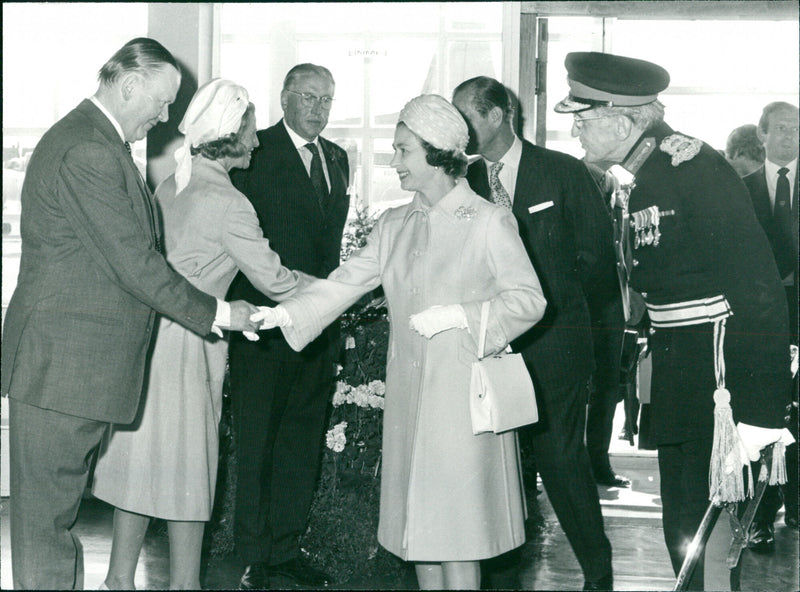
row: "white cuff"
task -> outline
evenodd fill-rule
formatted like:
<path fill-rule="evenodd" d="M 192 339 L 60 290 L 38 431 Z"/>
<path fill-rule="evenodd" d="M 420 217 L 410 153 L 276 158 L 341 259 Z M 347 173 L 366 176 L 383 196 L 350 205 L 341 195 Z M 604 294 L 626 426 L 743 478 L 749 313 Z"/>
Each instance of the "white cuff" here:
<path fill-rule="evenodd" d="M 211 328 L 211 331 L 220 337 L 224 337 L 221 328 L 224 327 L 226 328 L 230 326 L 231 311 L 229 302 L 217 298 L 217 307 L 214 321 Z"/>

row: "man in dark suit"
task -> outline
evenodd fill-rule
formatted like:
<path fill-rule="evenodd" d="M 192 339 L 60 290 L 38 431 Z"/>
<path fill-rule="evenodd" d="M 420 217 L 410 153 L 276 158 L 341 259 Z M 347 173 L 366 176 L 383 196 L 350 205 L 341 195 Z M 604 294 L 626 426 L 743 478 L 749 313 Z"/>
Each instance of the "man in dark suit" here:
<path fill-rule="evenodd" d="M 518 222 L 520 234 L 543 287 L 548 304 L 544 317 L 535 327 L 513 342 L 512 348 L 523 355 L 535 385 L 541 420 L 529 430 L 535 462 L 556 514 L 579 561 L 585 577 L 585 589 L 612 589 L 611 545 L 605 535 L 597 491 L 584 441 L 587 381 L 594 368 L 591 326 L 585 293 L 606 282 L 614 281 L 611 219 L 585 166 L 571 156 L 537 147 L 516 137 L 512 129 L 513 108 L 505 86 L 490 78 L 480 77 L 463 82 L 454 91 L 453 102 L 468 122 L 481 159 L 470 165 L 467 178 L 472 188 L 481 196 L 511 208 Z"/>
<path fill-rule="evenodd" d="M 168 265 L 161 252 L 160 224 L 152 196 L 130 155 L 129 142 L 140 140 L 160 121 L 166 121 L 181 81 L 176 59 L 156 41 L 140 37 L 124 45 L 99 71 L 99 90 L 53 126 L 39 141 L 28 166 L 21 197 L 22 255 L 18 282 L 5 319 L 2 355 L 2 393 L 10 396 L 10 425 L 11 545 L 14 588 L 24 589 L 83 589 L 83 561 L 80 541 L 72 531 L 95 452 L 110 423 L 129 424 L 137 411 L 156 312 L 163 313 L 199 334 L 208 334 L 213 326 L 256 329 L 248 317 L 258 309 L 245 303 L 224 303 L 196 289 Z"/>
<path fill-rule="evenodd" d="M 789 307 L 791 344 L 798 345 L 798 177 L 797 173 L 798 155 L 798 107 L 784 102 L 773 102 L 764 107 L 756 132 L 766 151 L 766 160 L 761 168 L 742 179 L 750 192 L 757 219 L 767 235 L 782 279 Z M 798 445 L 795 443 L 786 448 L 787 482 L 783 487 L 772 486 L 767 488 L 752 525 L 749 545 L 754 551 L 771 552 L 774 548 L 774 521 L 782 499 L 785 507 L 785 523 L 794 528 L 798 528 Z M 797 390 L 796 378 L 793 390 L 793 402 L 788 415 L 790 419 L 789 427 L 796 439 L 798 435 Z"/>
<path fill-rule="evenodd" d="M 327 586 L 328 577 L 308 562 L 299 547 L 318 475 L 326 414 L 334 380 L 334 358 L 338 349 L 338 330 L 332 326 L 300 353 L 293 352 L 278 329 L 262 333 L 258 343 L 232 338 L 229 355 L 234 424 L 237 438 L 238 463 L 235 526 L 236 548 L 246 567 L 240 585 L 242 589 L 262 588 L 288 581 L 312 587 Z M 349 206 L 349 167 L 345 150 L 319 136 L 327 124 L 334 93 L 334 78 L 325 67 L 302 63 L 288 71 L 281 94 L 284 120 L 258 133 L 260 147 L 253 152 L 251 168 L 233 174 L 234 184 L 250 199 L 258 215 L 265 236 L 286 266 L 323 279 L 338 266 L 342 234 Z M 268 306 L 276 305 L 239 274 L 231 288 L 230 295 Z"/>

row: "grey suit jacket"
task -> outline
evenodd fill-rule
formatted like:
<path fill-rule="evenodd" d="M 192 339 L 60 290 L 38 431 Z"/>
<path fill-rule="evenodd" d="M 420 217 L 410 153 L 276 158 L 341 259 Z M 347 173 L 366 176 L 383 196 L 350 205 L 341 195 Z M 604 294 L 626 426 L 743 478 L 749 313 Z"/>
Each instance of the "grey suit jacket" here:
<path fill-rule="evenodd" d="M 29 404 L 85 418 L 128 424 L 135 415 L 141 392 L 147 352 L 156 312 L 164 313 L 197 333 L 208 333 L 215 317 L 216 300 L 198 290 L 172 270 L 156 248 L 159 223 L 150 193 L 112 124 L 91 101 L 86 100 L 56 124 L 41 139 L 32 156 L 23 187 L 21 199 L 22 253 L 17 287 L 9 305 L 3 333 L 2 364 L 2 393 Z"/>

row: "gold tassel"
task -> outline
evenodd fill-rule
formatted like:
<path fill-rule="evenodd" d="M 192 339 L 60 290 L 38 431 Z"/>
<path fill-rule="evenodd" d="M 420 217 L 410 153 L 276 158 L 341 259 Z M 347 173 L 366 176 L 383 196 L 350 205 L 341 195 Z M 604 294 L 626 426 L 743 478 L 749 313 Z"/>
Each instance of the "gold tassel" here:
<path fill-rule="evenodd" d="M 741 467 L 746 466 L 748 473 L 748 493 L 751 498 L 754 492 L 749 459 L 744 456 L 739 434 L 732 417 L 732 412 L 730 404 L 730 393 L 725 387 L 714 390 L 714 425 L 713 442 L 709 475 L 709 500 L 716 500 L 720 503 L 744 501 L 745 497 L 744 475 Z"/>
<path fill-rule="evenodd" d="M 774 485 L 785 484 L 787 480 L 785 460 L 785 444 L 781 441 L 779 441 L 774 444 L 772 454 L 772 466 L 770 476 L 769 485 Z"/>

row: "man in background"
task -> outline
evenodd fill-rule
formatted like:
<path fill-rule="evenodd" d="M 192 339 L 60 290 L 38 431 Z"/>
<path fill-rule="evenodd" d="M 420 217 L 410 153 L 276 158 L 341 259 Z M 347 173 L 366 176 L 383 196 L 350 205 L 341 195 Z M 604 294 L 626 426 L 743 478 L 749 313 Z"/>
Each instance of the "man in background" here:
<path fill-rule="evenodd" d="M 609 590 L 613 585 L 610 543 L 605 535 L 599 500 L 584 439 L 588 379 L 594 368 L 591 323 L 585 294 L 594 292 L 596 286 L 615 281 L 611 218 L 586 167 L 571 156 L 538 147 L 516 137 L 512 128 L 513 109 L 507 89 L 495 79 L 480 76 L 463 82 L 454 90 L 453 102 L 470 125 L 472 139 L 481 158 L 469 167 L 467 178 L 473 190 L 489 200 L 512 210 L 518 222 L 520 234 L 542 285 L 548 303 L 544 318 L 532 329 L 512 343 L 512 348 L 523 356 L 535 386 L 540 417 L 539 423 L 523 429 L 521 436 L 531 440 L 532 454 L 553 508 L 583 570 L 586 590 Z"/>
<path fill-rule="evenodd" d="M 257 329 L 248 317 L 258 309 L 244 302 L 225 303 L 197 290 L 169 266 L 161 253 L 160 223 L 152 195 L 131 158 L 130 143 L 143 139 L 153 126 L 168 119 L 168 108 L 178 93 L 181 75 L 174 57 L 157 41 L 139 37 L 122 46 L 99 71 L 99 89 L 46 132 L 33 152 L 22 189 L 21 204 L 22 250 L 18 282 L 5 319 L 2 355 L 2 393 L 9 395 L 10 517 L 13 580 L 15 589 L 83 589 L 83 557 L 80 539 L 72 532 L 95 452 L 110 423 L 131 424 L 139 405 L 147 353 L 157 312 L 163 314 L 204 336 L 214 328 Z"/>
<path fill-rule="evenodd" d="M 760 168 L 743 179 L 750 192 L 756 217 L 767 235 L 783 282 L 789 309 L 791 343 L 798 346 L 798 177 L 797 173 L 798 155 L 798 107 L 784 102 L 773 102 L 764 107 L 757 129 L 758 139 L 763 143 L 766 153 L 766 160 Z M 783 487 L 772 486 L 767 488 L 751 527 L 750 548 L 757 552 L 771 552 L 774 548 L 774 521 L 782 499 L 785 510 L 785 524 L 793 528 L 798 528 L 798 446 L 796 442 L 786 448 L 787 482 Z M 798 435 L 798 386 L 796 376 L 792 387 L 793 400 L 788 412 L 789 428 L 796 440 Z"/>
<path fill-rule="evenodd" d="M 260 342 L 232 338 L 229 352 L 233 416 L 237 445 L 237 486 L 234 536 L 238 552 L 246 567 L 239 586 L 243 589 L 256 589 L 289 583 L 319 588 L 330 583 L 327 575 L 310 563 L 300 550 L 299 539 L 306 529 L 308 513 L 317 481 L 327 409 L 334 382 L 334 361 L 339 349 L 338 327 L 332 326 L 300 353 L 294 352 L 277 329 L 262 333 Z M 327 124 L 336 85 L 328 68 L 312 64 L 299 64 L 286 74 L 280 97 L 284 118 L 272 127 L 257 132 L 260 145 L 253 153 L 250 169 L 234 172 L 231 180 L 252 202 L 266 238 L 286 267 L 324 279 L 339 263 L 341 239 L 349 205 L 349 165 L 344 149 L 319 136 Z M 231 286 L 230 295 L 263 305 L 275 306 L 240 273 Z"/>
<path fill-rule="evenodd" d="M 762 142 L 757 133 L 757 126 L 753 124 L 745 124 L 734 129 L 727 138 L 725 154 L 727 160 L 741 177 L 747 176 L 763 166 L 765 158 L 765 150 Z"/>

